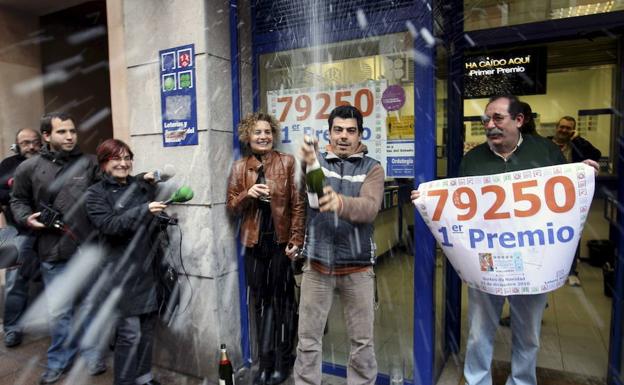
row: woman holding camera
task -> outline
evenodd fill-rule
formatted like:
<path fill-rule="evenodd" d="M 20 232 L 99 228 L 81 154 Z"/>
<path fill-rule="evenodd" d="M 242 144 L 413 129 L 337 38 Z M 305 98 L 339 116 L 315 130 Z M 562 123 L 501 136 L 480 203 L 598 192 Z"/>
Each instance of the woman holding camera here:
<path fill-rule="evenodd" d="M 88 189 L 86 205 L 89 218 L 99 233 L 100 245 L 104 248 L 105 268 L 102 275 L 108 275 L 110 287 L 102 292 L 112 297 L 117 289 L 119 297 L 117 304 L 117 320 L 114 347 L 114 385 L 147 384 L 158 384 L 152 379 L 151 366 L 154 333 L 158 303 L 153 261 L 159 251 L 159 225 L 156 217 L 167 207 L 163 202 L 155 201 L 155 186 L 141 178 L 131 176 L 133 160 L 133 154 L 128 145 L 118 139 L 108 139 L 99 145 L 96 151 L 97 160 L 103 173 L 102 180 Z"/>
<path fill-rule="evenodd" d="M 296 313 L 294 297 L 294 280 L 290 260 L 296 258 L 303 243 L 304 233 L 305 199 L 296 178 L 296 164 L 293 156 L 274 150 L 274 143 L 278 141 L 279 127 L 275 118 L 268 114 L 260 112 L 246 116 L 238 126 L 239 141 L 243 143 L 248 154 L 234 163 L 228 182 L 227 197 L 227 210 L 241 218 L 240 237 L 245 247 L 245 269 L 247 284 L 250 288 L 255 316 L 259 370 L 254 379 L 254 385 L 278 385 L 288 378 L 293 362 L 291 355 L 296 327 Z"/>

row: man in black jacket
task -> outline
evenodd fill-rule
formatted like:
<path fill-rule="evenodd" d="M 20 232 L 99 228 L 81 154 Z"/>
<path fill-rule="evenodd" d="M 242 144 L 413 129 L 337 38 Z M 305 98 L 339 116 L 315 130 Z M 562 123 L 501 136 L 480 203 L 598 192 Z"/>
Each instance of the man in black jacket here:
<path fill-rule="evenodd" d="M 41 263 L 41 271 L 49 306 L 51 343 L 47 355 L 47 367 L 39 383 L 46 384 L 57 382 L 63 373 L 70 368 L 78 348 L 74 337 L 70 339 L 70 335 L 74 318 L 75 300 L 80 297 L 80 293 L 71 293 L 77 297 L 73 299 L 58 299 L 49 289 L 51 284 L 58 279 L 63 279 L 63 274 L 67 269 L 68 262 L 77 251 L 78 246 L 92 237 L 92 228 L 88 219 L 84 205 L 84 197 L 87 188 L 94 183 L 98 174 L 98 168 L 94 157 L 82 154 L 77 145 L 78 140 L 77 131 L 74 121 L 67 113 L 50 113 L 42 117 L 41 126 L 41 133 L 46 144 L 40 154 L 25 161 L 17 168 L 14 180 L 10 204 L 16 222 L 33 230 L 37 236 L 36 246 Z M 96 375 L 104 372 L 106 368 L 97 349 L 82 349 L 90 375 Z"/>
<path fill-rule="evenodd" d="M 16 243 L 19 247 L 19 258 L 20 264 L 6 269 L 5 276 L 5 294 L 3 326 L 4 334 L 4 343 L 6 347 L 15 347 L 22 343 L 22 330 L 18 323 L 28 304 L 28 285 L 31 270 L 30 266 L 36 261 L 36 256 L 33 250 L 33 244 L 34 240 L 27 230 L 18 227 L 19 234 L 16 238 Z M 16 226 L 9 208 L 10 193 L 16 168 L 25 160 L 37 154 L 41 147 L 41 135 L 36 131 L 29 128 L 23 128 L 16 133 L 15 150 L 18 154 L 5 158 L 0 164 L 0 203 L 8 226 Z"/>
<path fill-rule="evenodd" d="M 564 116 L 559 121 L 556 128 L 555 136 L 551 138 L 554 143 L 558 145 L 567 161 L 572 163 L 585 161 L 589 159 L 593 161 L 598 162 L 601 156 L 601 151 L 595 147 L 588 141 L 580 136 L 576 130 L 576 120 L 570 116 Z M 577 265 L 580 253 L 580 243 L 579 245 L 568 276 L 568 284 L 571 286 L 582 286 L 578 276 Z"/>

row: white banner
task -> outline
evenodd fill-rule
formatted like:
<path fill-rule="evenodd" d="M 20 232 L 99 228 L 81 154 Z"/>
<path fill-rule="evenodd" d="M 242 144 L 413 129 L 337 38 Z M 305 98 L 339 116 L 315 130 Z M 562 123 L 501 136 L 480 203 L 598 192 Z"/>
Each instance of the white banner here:
<path fill-rule="evenodd" d="M 420 184 L 419 189 L 421 195 L 414 203 L 447 257 L 461 278 L 470 286 L 488 293 L 499 295 L 544 293 L 558 288 L 565 283 L 590 207 L 594 191 L 594 169 L 582 163 L 575 163 L 499 174 L 438 180 Z"/>
<path fill-rule="evenodd" d="M 287 153 L 297 154 L 299 147 L 303 141 L 303 134 L 315 137 L 319 140 L 319 147 L 322 151 L 329 142 L 329 134 L 327 120 L 331 111 L 338 105 L 347 104 L 355 106 L 362 112 L 364 129 L 361 141 L 368 147 L 369 156 L 386 165 L 386 119 L 387 113 L 381 104 L 381 96 L 386 87 L 386 80 L 349 85 L 321 89 L 315 88 L 307 88 L 267 91 L 267 98 L 268 112 L 275 116 L 281 124 L 281 142 L 278 148 Z"/>

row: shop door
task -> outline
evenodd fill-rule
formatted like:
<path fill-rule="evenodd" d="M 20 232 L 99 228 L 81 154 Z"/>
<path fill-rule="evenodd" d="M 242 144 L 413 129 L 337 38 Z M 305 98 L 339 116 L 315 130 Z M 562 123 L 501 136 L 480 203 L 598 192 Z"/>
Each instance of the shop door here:
<path fill-rule="evenodd" d="M 560 118 L 567 115 L 575 118 L 577 134 L 589 141 L 601 151 L 600 172 L 596 180 L 596 189 L 581 241 L 577 268 L 580 286 L 571 281 L 563 287 L 549 293 L 548 307 L 544 313 L 541 336 L 541 347 L 538 359 L 538 379 L 551 369 L 573 378 L 586 377 L 614 383 L 621 382 L 622 355 L 622 284 L 616 280 L 622 276 L 622 256 L 621 238 L 618 230 L 621 226 L 622 216 L 619 212 L 623 186 L 618 175 L 623 166 L 620 154 L 621 120 L 616 111 L 621 110 L 621 59 L 617 59 L 619 40 L 609 37 L 593 40 L 563 41 L 540 45 L 548 51 L 547 89 L 543 95 L 519 95 L 521 99 L 531 105 L 538 135 L 546 137 L 556 136 Z M 480 119 L 488 99 L 465 99 L 463 103 L 465 136 L 464 152 L 485 140 L 484 129 Z M 500 326 L 494 345 L 494 360 L 504 363 L 494 370 L 494 377 L 504 380 L 509 370 L 505 363 L 510 361 L 511 334 L 508 327 Z M 455 303 L 455 314 L 461 314 L 461 332 L 449 331 L 451 336 L 460 336 L 460 354 L 464 355 L 467 333 L 467 294 L 465 284 L 462 290 L 461 308 Z M 452 287 L 458 279 L 452 276 L 446 287 Z M 507 316 L 509 310 L 505 308 L 501 317 Z M 448 299 L 452 302 L 452 293 L 447 292 Z M 532 45 L 525 48 L 535 48 L 539 45 Z M 490 51 L 473 51 L 492 53 L 494 49 Z"/>

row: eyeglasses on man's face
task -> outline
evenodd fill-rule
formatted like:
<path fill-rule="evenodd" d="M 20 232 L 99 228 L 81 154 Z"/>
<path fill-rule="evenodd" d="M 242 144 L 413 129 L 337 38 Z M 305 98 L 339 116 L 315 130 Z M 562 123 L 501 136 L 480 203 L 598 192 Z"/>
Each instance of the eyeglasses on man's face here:
<path fill-rule="evenodd" d="M 19 142 L 18 141 L 18 145 L 21 147 L 34 146 L 40 146 L 41 144 L 42 143 L 38 140 L 24 140 Z"/>
<path fill-rule="evenodd" d="M 508 114 L 500 114 L 496 113 L 492 115 L 494 116 L 484 115 L 481 116 L 481 120 L 484 125 L 489 125 L 490 121 L 494 121 L 495 124 L 499 124 L 503 122 L 506 118 L 511 116 Z"/>

